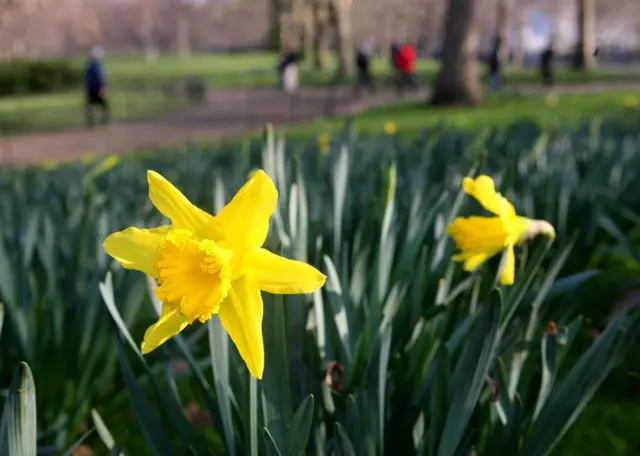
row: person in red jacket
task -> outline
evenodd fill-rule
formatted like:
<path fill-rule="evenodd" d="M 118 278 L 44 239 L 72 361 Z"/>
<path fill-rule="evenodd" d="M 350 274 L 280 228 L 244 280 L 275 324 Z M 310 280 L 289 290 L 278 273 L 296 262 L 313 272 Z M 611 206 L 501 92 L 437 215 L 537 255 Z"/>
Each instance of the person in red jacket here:
<path fill-rule="evenodd" d="M 404 45 L 400 46 L 396 53 L 394 61 L 394 65 L 397 72 L 397 79 L 396 86 L 399 93 L 404 95 L 406 88 L 416 89 L 417 85 L 415 78 L 416 51 L 412 44 L 406 42 Z"/>

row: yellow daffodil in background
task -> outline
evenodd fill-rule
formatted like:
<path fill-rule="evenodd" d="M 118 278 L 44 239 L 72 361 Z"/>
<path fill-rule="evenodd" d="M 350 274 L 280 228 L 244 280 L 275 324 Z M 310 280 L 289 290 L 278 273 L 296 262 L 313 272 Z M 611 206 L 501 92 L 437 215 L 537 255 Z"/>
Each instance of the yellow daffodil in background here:
<path fill-rule="evenodd" d="M 634 109 L 638 108 L 639 103 L 637 98 L 634 95 L 628 94 L 623 97 L 623 106 L 628 109 Z"/>
<path fill-rule="evenodd" d="M 496 216 L 490 217 L 473 216 L 469 217 L 459 217 L 447 227 L 446 231 L 453 239 L 461 252 L 454 257 L 454 261 L 464 261 L 464 270 L 469 271 L 474 270 L 490 258 L 502 252 L 507 249 L 506 261 L 500 275 L 500 283 L 504 285 L 510 285 L 514 283 L 515 270 L 515 261 L 514 246 L 540 234 L 550 237 L 555 239 L 555 231 L 552 225 L 543 220 L 534 220 L 523 217 L 517 215 L 512 204 L 499 193 L 495 189 L 494 181 L 486 175 L 482 175 L 474 179 L 466 177 L 463 182 L 463 187 L 465 192 L 476 199 L 484 208 Z"/>
<path fill-rule="evenodd" d="M 549 107 L 553 107 L 557 106 L 558 102 L 558 96 L 554 93 L 548 93 L 545 99 L 545 104 Z"/>
<path fill-rule="evenodd" d="M 57 166 L 57 162 L 53 160 L 45 160 L 41 163 L 41 167 L 45 170 L 50 171 L 56 168 Z"/>
<path fill-rule="evenodd" d="M 318 143 L 319 150 L 322 155 L 326 154 L 330 151 L 331 141 L 331 136 L 329 133 L 325 132 L 319 135 L 317 139 Z"/>
<path fill-rule="evenodd" d="M 391 136 L 396 134 L 397 130 L 397 126 L 394 121 L 389 121 L 385 123 L 384 127 L 384 131 L 386 134 Z"/>
<path fill-rule="evenodd" d="M 94 154 L 90 152 L 85 152 L 81 157 L 81 162 L 85 164 L 88 164 L 94 161 L 96 158 Z"/>
<path fill-rule="evenodd" d="M 264 171 L 259 169 L 215 217 L 196 207 L 172 184 L 156 172 L 148 171 L 149 195 L 155 207 L 170 220 L 171 224 L 151 229 L 129 228 L 111 235 L 104 242 L 104 250 L 125 268 L 141 271 L 158 280 L 157 296 L 163 303 L 162 312 L 158 321 L 147 329 L 142 344 L 142 353 L 149 353 L 195 321 L 205 322 L 216 314 L 238 349 L 251 374 L 258 379 L 262 377 L 264 366 L 264 349 L 262 332 L 263 304 L 260 290 L 276 294 L 298 294 L 314 292 L 324 285 L 326 277 L 315 268 L 305 263 L 284 258 L 261 248 L 267 236 L 271 216 L 276 207 L 278 195 L 273 182 Z"/>

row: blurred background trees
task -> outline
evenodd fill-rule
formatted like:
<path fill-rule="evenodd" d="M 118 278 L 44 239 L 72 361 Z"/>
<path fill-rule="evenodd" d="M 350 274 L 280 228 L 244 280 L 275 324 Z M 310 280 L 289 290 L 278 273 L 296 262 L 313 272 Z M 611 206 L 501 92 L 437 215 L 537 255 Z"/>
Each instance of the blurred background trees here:
<path fill-rule="evenodd" d="M 319 67 L 326 65 L 326 48 L 331 47 L 340 51 L 340 73 L 347 74 L 351 71 L 353 48 L 360 40 L 373 39 L 379 51 L 386 52 L 393 40 L 412 40 L 423 53 L 437 53 L 442 45 L 442 24 L 449 0 L 115 0 L 108 2 L 88 0 L 0 0 L 0 57 L 21 57 L 34 58 L 78 55 L 95 43 L 100 43 L 110 52 L 144 52 L 151 61 L 158 52 L 172 52 L 187 56 L 192 52 L 238 49 L 279 48 L 284 41 L 305 51 Z M 496 32 L 505 36 L 502 54 L 517 64 L 524 59 L 524 41 L 530 43 L 552 34 L 560 50 L 577 52 L 576 64 L 587 67 L 595 64 L 592 54 L 597 46 L 602 50 L 617 42 L 624 41 L 631 46 L 640 42 L 640 2 L 631 0 L 477 0 L 478 11 L 474 18 L 474 25 L 480 38 L 479 47 L 483 50 Z"/>

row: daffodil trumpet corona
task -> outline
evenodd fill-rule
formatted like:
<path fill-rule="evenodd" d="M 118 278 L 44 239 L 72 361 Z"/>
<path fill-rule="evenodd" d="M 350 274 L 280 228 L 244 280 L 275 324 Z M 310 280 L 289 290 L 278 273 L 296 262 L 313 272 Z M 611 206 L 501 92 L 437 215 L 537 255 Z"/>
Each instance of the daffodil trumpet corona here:
<path fill-rule="evenodd" d="M 517 215 L 513 206 L 509 201 L 496 191 L 494 181 L 488 176 L 482 175 L 474 179 L 467 177 L 463 179 L 463 188 L 466 193 L 474 198 L 488 211 L 495 215 L 490 217 L 475 216 L 467 217 L 458 217 L 446 228 L 446 232 L 452 237 L 457 247 L 461 252 L 453 257 L 454 261 L 463 261 L 465 271 L 473 271 L 490 258 L 506 250 L 506 257 L 500 275 L 500 284 L 505 285 L 513 285 L 515 277 L 515 258 L 514 247 L 519 244 L 540 234 L 555 239 L 555 231 L 552 225 L 546 221 L 531 219 Z"/>
<path fill-rule="evenodd" d="M 215 216 L 196 207 L 170 182 L 154 171 L 148 171 L 149 197 L 157 210 L 170 220 L 169 224 L 152 229 L 128 228 L 110 235 L 104 242 L 104 250 L 125 268 L 140 271 L 156 279 L 158 283 L 156 294 L 162 303 L 162 311 L 158 321 L 146 329 L 141 348 L 144 354 L 149 353 L 196 321 L 205 322 L 216 313 L 254 378 L 262 378 L 265 363 L 262 331 L 263 305 L 261 291 L 277 294 L 305 294 L 314 292 L 324 285 L 326 277 L 315 268 L 305 263 L 281 257 L 262 248 L 267 236 L 271 216 L 276 207 L 278 194 L 273 181 L 264 171 L 258 170 L 245 184 L 225 207 Z"/>

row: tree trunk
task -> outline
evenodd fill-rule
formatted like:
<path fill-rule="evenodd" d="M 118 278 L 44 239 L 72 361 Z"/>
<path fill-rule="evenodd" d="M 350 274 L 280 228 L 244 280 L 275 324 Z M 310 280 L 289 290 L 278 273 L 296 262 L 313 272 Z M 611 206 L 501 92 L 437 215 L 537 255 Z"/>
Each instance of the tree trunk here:
<path fill-rule="evenodd" d="M 575 58 L 575 69 L 589 69 L 597 66 L 595 55 L 595 0 L 578 0 L 578 28 L 579 34 Z"/>
<path fill-rule="evenodd" d="M 266 47 L 271 50 L 280 51 L 282 44 L 280 41 L 280 14 L 281 6 L 279 0 L 271 0 L 269 4 L 270 26 L 266 41 Z"/>
<path fill-rule="evenodd" d="M 191 51 L 189 19 L 187 17 L 187 12 L 183 10 L 187 6 L 181 6 L 180 16 L 178 19 L 176 33 L 176 42 L 177 52 L 180 58 L 186 58 L 191 56 Z"/>
<path fill-rule="evenodd" d="M 301 10 L 302 6 L 300 0 L 280 0 L 279 20 L 280 42 L 281 47 L 285 46 L 300 51 L 304 50 L 302 41 L 303 35 L 302 29 L 303 29 Z"/>
<path fill-rule="evenodd" d="M 526 16 L 527 10 L 523 7 L 519 7 L 514 10 L 515 16 L 515 35 L 514 40 L 512 66 L 521 67 L 524 65 L 525 55 L 524 30 L 526 25 Z"/>
<path fill-rule="evenodd" d="M 315 69 L 323 69 L 327 67 L 330 43 L 329 11 L 326 5 L 325 5 L 314 4 L 313 9 L 314 28 L 313 45 L 313 61 Z"/>
<path fill-rule="evenodd" d="M 314 54 L 315 28 L 316 24 L 314 18 L 314 11 L 311 5 L 304 4 L 301 11 L 302 31 L 302 39 L 301 37 L 303 53 L 306 59 Z"/>
<path fill-rule="evenodd" d="M 448 0 L 448 6 L 445 24 L 441 62 L 441 68 L 435 83 L 430 103 L 434 105 L 479 105 L 482 101 L 482 91 L 478 71 L 478 56 L 479 38 L 475 23 L 477 0 Z"/>
<path fill-rule="evenodd" d="M 146 61 L 150 63 L 156 61 L 158 56 L 158 51 L 154 37 L 154 13 L 152 4 L 152 0 L 143 0 L 141 7 L 142 11 L 141 24 L 140 29 L 143 49 Z"/>
<path fill-rule="evenodd" d="M 497 7 L 496 34 L 501 39 L 498 51 L 498 55 L 501 62 L 507 62 L 509 58 L 510 39 L 509 38 L 509 29 L 511 17 L 511 0 L 498 0 Z"/>
<path fill-rule="evenodd" d="M 338 46 L 338 74 L 343 77 L 354 74 L 354 48 L 352 32 L 352 0 L 333 0 L 335 24 L 337 34 Z"/>
<path fill-rule="evenodd" d="M 554 2 L 552 2 L 550 10 L 551 27 L 551 31 L 549 39 L 549 44 L 556 52 L 558 49 L 560 33 L 560 20 L 564 11 L 561 0 L 557 0 Z"/>

